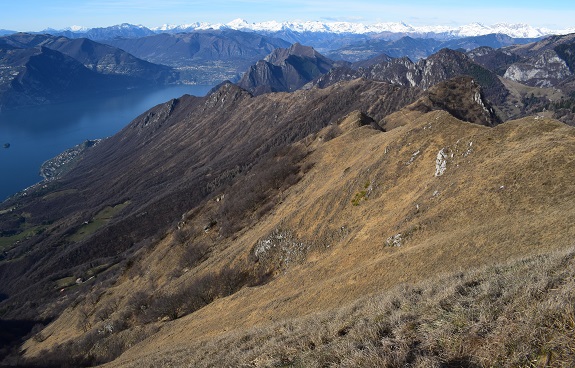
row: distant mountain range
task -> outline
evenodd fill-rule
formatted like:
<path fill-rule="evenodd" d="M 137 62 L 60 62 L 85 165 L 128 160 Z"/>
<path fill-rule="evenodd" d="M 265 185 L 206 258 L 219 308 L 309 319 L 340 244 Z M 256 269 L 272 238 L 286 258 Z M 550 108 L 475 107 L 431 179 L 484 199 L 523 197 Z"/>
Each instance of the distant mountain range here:
<path fill-rule="evenodd" d="M 44 31 L 49 33 L 60 32 L 70 36 L 74 35 L 91 38 L 106 38 L 113 34 L 117 37 L 140 37 L 157 33 L 176 33 L 203 30 L 221 30 L 228 29 L 248 31 L 263 33 L 289 32 L 302 33 L 324 33 L 365 35 L 380 34 L 387 34 L 410 35 L 420 37 L 445 39 L 477 36 L 491 34 L 503 34 L 516 38 L 538 38 L 554 34 L 565 34 L 575 32 L 575 27 L 564 29 L 551 29 L 531 26 L 527 24 L 513 24 L 501 23 L 493 25 L 486 25 L 479 23 L 474 23 L 462 26 L 413 26 L 403 22 L 387 22 L 368 25 L 354 22 L 322 22 L 318 21 L 296 22 L 283 22 L 271 21 L 252 23 L 242 19 L 236 19 L 228 23 L 216 23 L 198 22 L 180 25 L 172 25 L 166 24 L 159 27 L 150 28 L 140 25 L 134 25 L 126 23 L 109 27 L 87 28 L 74 26 L 63 30 L 48 29 Z"/>
<path fill-rule="evenodd" d="M 160 34 L 153 34 L 136 38 L 126 38 L 122 37 L 100 41 L 126 51 L 137 57 L 154 63 L 167 65 L 178 68 L 183 83 L 206 84 L 217 84 L 225 80 L 237 80 L 245 70 L 257 61 L 263 58 L 277 48 L 289 47 L 290 43 L 279 38 L 262 35 L 256 33 L 231 30 L 207 30 L 186 33 Z"/>
<path fill-rule="evenodd" d="M 91 70 L 99 73 L 111 75 L 124 75 L 152 82 L 173 82 L 177 79 L 175 73 L 168 67 L 153 64 L 149 62 L 137 58 L 125 51 L 118 48 L 96 42 L 85 38 L 73 39 L 48 35 L 38 35 L 23 33 L 19 33 L 6 37 L 0 38 L 0 45 L 4 44 L 24 49 L 40 47 L 45 47 L 62 53 L 75 59 Z"/>
<path fill-rule="evenodd" d="M 413 60 L 424 58 L 445 47 L 456 49 L 461 48 L 468 51 L 480 46 L 486 46 L 497 48 L 514 44 L 523 44 L 535 41 L 549 35 L 561 35 L 575 32 L 575 28 L 559 30 L 533 27 L 525 24 L 498 24 L 490 26 L 476 23 L 458 27 L 437 26 L 417 27 L 402 23 L 382 23 L 371 25 L 347 22 L 278 22 L 274 21 L 255 23 L 250 23 L 240 18 L 226 24 L 199 22 L 181 25 L 165 25 L 153 28 L 125 23 L 108 27 L 86 28 L 74 26 L 63 30 L 47 29 L 43 33 L 74 38 L 86 38 L 119 47 L 145 60 L 175 66 L 183 66 L 179 59 L 172 57 L 172 51 L 165 48 L 177 48 L 191 42 L 203 42 L 198 35 L 196 40 L 189 40 L 178 46 L 173 45 L 178 39 L 158 41 L 157 36 L 169 34 L 177 38 L 182 38 L 181 34 L 200 34 L 208 33 L 210 37 L 225 37 L 241 31 L 244 35 L 255 34 L 273 39 L 264 41 L 279 47 L 288 47 L 284 45 L 277 45 L 277 40 L 283 40 L 291 44 L 296 43 L 313 47 L 318 51 L 335 60 L 359 61 L 383 53 L 396 57 L 408 56 Z M 229 67 L 226 71 L 218 70 L 209 74 L 226 74 L 228 79 L 234 79 Z M 146 58 L 150 44 L 159 49 L 154 55 Z M 189 49 L 194 52 L 198 52 L 198 46 L 189 45 Z M 129 40 L 142 39 L 147 40 L 134 44 Z M 242 65 L 242 70 L 253 63 L 253 59 L 247 64 Z"/>
<path fill-rule="evenodd" d="M 446 40 L 442 40 L 431 38 L 415 38 L 408 35 L 398 39 L 389 39 L 375 38 L 361 41 L 345 45 L 335 50 L 330 50 L 326 55 L 331 58 L 337 60 L 344 60 L 355 62 L 376 56 L 382 53 L 395 58 L 404 57 L 408 57 L 412 60 L 416 61 L 427 57 L 436 52 L 444 48 L 449 48 L 455 50 L 469 51 L 482 46 L 487 46 L 493 48 L 499 48 L 514 45 L 531 43 L 539 40 L 539 38 L 514 38 L 504 34 L 489 34 L 487 35 L 466 37 Z"/>
<path fill-rule="evenodd" d="M 143 37 L 114 39 L 105 44 L 86 38 L 72 38 L 60 35 L 21 33 L 0 37 L 0 110 L 27 105 L 36 105 L 66 100 L 80 95 L 104 93 L 146 86 L 180 83 L 214 85 L 228 79 L 239 80 L 241 73 L 277 48 L 291 46 L 286 41 L 249 32 L 229 31 L 201 31 L 183 34 L 155 34 Z"/>

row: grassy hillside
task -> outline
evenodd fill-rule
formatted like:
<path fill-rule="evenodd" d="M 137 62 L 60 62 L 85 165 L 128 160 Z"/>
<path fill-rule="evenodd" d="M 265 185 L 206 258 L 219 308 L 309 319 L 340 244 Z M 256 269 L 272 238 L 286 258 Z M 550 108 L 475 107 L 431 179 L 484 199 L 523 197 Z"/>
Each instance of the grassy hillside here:
<path fill-rule="evenodd" d="M 264 186 L 266 211 L 244 207 L 243 226 L 232 233 L 222 232 L 226 211 L 247 193 L 239 181 L 223 190 L 219 195 L 184 214 L 181 221 L 160 242 L 141 249 L 113 285 L 93 285 L 92 292 L 79 299 L 58 318 L 25 345 L 27 358 L 43 358 L 81 354 L 97 364 L 121 355 L 109 366 L 359 366 L 401 366 L 408 363 L 416 366 L 503 365 L 508 356 L 512 365 L 528 365 L 530 361 L 549 361 L 558 366 L 573 359 L 573 346 L 563 340 L 572 333 L 572 311 L 565 307 L 570 303 L 569 276 L 559 265 L 572 263 L 574 213 L 575 129 L 553 120 L 533 117 L 507 122 L 493 128 L 462 122 L 442 110 L 423 113 L 407 109 L 387 117 L 385 127 L 397 127 L 385 133 L 359 122 L 363 116 L 357 112 L 291 146 L 300 153 L 294 162 L 289 151 L 270 157 L 269 167 L 295 164 L 297 180 L 278 182 L 273 191 Z M 513 263 L 518 257 L 533 257 Z M 533 280 L 521 283 L 512 280 Z"/>
<path fill-rule="evenodd" d="M 571 367 L 575 362 L 575 312 L 573 305 L 575 298 L 575 248 L 546 255 L 520 259 L 465 272 L 459 272 L 414 284 L 405 284 L 361 298 L 353 303 L 300 317 L 271 322 L 264 325 L 223 333 L 217 337 L 177 345 L 166 354 L 150 353 L 136 360 L 126 359 L 117 367 L 159 367 L 182 366 L 205 367 L 324 367 L 328 366 L 347 367 L 492 367 Z"/>

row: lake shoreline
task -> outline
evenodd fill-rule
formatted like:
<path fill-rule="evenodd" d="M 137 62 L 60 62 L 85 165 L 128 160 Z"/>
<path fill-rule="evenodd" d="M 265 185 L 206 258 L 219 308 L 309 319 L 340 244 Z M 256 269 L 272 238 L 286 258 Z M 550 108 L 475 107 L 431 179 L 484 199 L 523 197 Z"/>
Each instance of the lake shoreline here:
<path fill-rule="evenodd" d="M 213 85 L 200 85 L 178 84 L 154 88 L 134 89 L 117 94 L 52 104 L 12 109 L 0 113 L 0 141 L 6 142 L 11 149 L 0 149 L 0 168 L 3 178 L 0 188 L 0 201 L 17 194 L 44 182 L 39 174 L 42 164 L 71 148 L 88 140 L 102 139 L 114 135 L 131 122 L 135 118 L 154 106 L 186 94 L 204 96 L 212 89 Z"/>

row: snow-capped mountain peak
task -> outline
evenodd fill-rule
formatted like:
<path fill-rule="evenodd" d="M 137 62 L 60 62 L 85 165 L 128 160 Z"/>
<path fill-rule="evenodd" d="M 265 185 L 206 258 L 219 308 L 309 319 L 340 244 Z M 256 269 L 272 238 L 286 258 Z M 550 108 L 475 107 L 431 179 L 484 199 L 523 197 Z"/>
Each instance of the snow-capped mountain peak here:
<path fill-rule="evenodd" d="M 239 18 L 226 23 L 216 23 L 198 22 L 180 25 L 167 24 L 149 29 L 154 32 L 187 32 L 199 30 L 219 30 L 228 29 L 266 33 L 271 33 L 283 31 L 289 31 L 301 33 L 366 34 L 372 34 L 393 33 L 416 36 L 424 35 L 428 37 L 454 38 L 480 36 L 490 34 L 503 34 L 516 38 L 536 38 L 554 34 L 565 34 L 575 32 L 575 28 L 556 30 L 545 28 L 538 28 L 525 24 L 514 24 L 500 23 L 492 25 L 487 25 L 480 23 L 473 23 L 457 27 L 451 26 L 414 26 L 404 22 L 384 22 L 371 24 L 348 22 L 292 21 L 279 22 L 274 20 L 254 23 Z M 76 32 L 87 32 L 86 27 L 72 26 L 65 30 Z M 146 27 L 123 24 L 113 27 L 117 29 L 138 28 L 142 29 Z"/>
<path fill-rule="evenodd" d="M 237 29 L 248 28 L 250 27 L 250 22 L 249 24 L 246 20 L 239 18 L 236 19 L 226 24 L 229 28 Z"/>
<path fill-rule="evenodd" d="M 289 21 L 284 22 L 270 21 L 251 23 L 244 19 L 238 18 L 224 25 L 220 24 L 209 24 L 205 23 L 190 25 L 186 29 L 222 29 L 222 28 L 260 32 L 277 32 L 283 30 L 290 30 L 294 32 L 303 32 L 348 34 L 374 34 L 388 32 L 394 33 L 419 34 L 439 33 L 451 35 L 453 37 L 464 37 L 477 36 L 495 33 L 504 34 L 518 38 L 534 38 L 554 34 L 562 34 L 569 33 L 573 29 L 561 30 L 553 30 L 545 28 L 536 28 L 526 24 L 509 24 L 501 23 L 493 25 L 487 25 L 480 23 L 473 23 L 457 27 L 449 26 L 413 26 L 404 22 L 388 22 L 372 24 L 366 24 L 351 22 Z"/>
<path fill-rule="evenodd" d="M 71 26 L 66 28 L 65 30 L 75 32 L 84 32 L 88 30 L 90 28 L 77 25 L 73 25 Z"/>

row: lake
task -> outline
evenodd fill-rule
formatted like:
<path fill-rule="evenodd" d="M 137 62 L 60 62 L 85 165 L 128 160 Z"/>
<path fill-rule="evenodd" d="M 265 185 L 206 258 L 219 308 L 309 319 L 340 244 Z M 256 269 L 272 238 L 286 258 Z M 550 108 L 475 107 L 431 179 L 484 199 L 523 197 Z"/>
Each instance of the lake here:
<path fill-rule="evenodd" d="M 42 180 L 38 173 L 43 162 L 88 139 L 105 138 L 118 132 L 136 117 L 155 105 L 186 94 L 204 96 L 213 86 L 183 85 L 176 85 L 143 90 L 130 90 L 123 94 L 94 98 L 66 103 L 24 108 L 0 113 L 0 201 Z"/>

